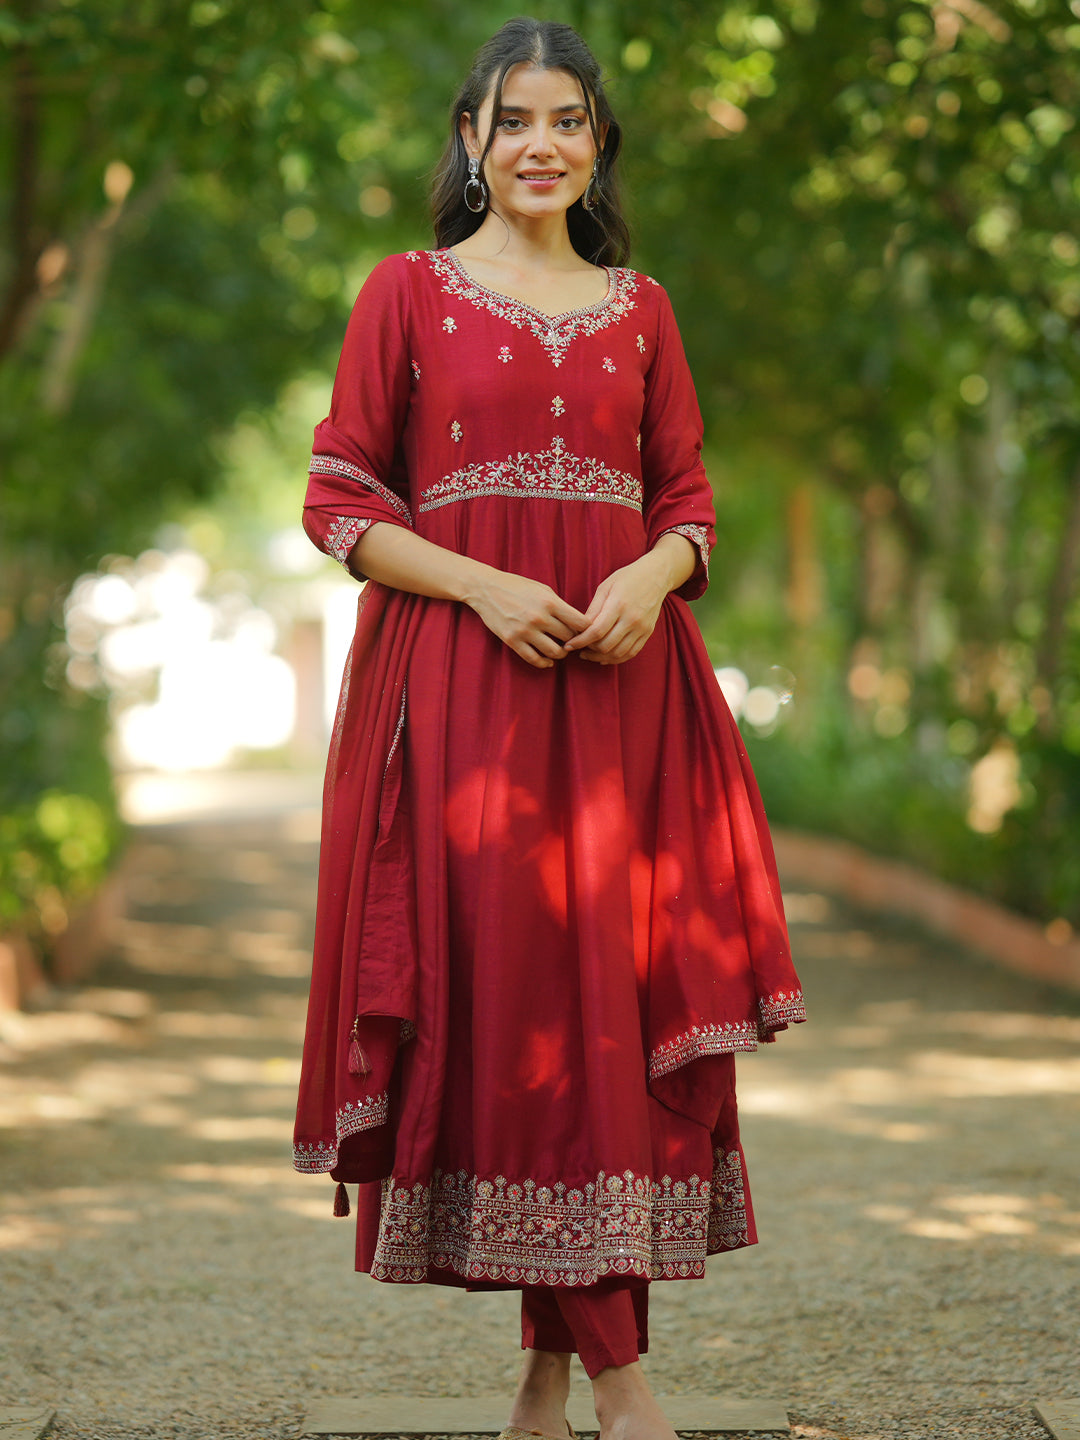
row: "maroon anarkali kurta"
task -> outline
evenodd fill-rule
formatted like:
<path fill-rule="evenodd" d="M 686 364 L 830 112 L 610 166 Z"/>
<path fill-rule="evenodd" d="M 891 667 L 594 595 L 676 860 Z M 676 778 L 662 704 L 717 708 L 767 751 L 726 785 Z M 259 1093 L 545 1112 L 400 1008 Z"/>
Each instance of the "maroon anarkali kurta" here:
<path fill-rule="evenodd" d="M 790 958 L 770 838 L 748 759 L 685 601 L 703 593 L 715 514 L 700 456 L 701 419 L 671 307 L 661 286 L 630 269 L 612 269 L 605 299 L 555 318 L 476 284 L 449 250 L 390 256 L 375 268 L 354 306 L 328 417 L 317 429 L 304 522 L 313 541 L 342 561 L 371 522 L 395 524 L 496 567 L 542 581 L 583 612 L 601 581 L 674 529 L 696 545 L 700 561 L 690 581 L 665 601 L 654 633 L 634 660 L 605 667 L 572 655 L 545 671 L 528 666 L 463 605 L 365 585 L 327 766 L 315 955 L 295 1140 L 296 1168 L 360 1182 L 357 1266 L 383 1280 L 478 1284 L 588 1285 L 605 1276 L 700 1277 L 707 1254 L 755 1242 L 736 1113 L 732 1056 L 805 1016 Z"/>

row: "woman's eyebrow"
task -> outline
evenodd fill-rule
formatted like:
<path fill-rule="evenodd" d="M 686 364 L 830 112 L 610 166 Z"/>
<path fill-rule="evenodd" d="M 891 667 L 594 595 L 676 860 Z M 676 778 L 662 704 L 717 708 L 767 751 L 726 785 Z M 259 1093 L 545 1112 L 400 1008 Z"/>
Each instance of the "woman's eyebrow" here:
<path fill-rule="evenodd" d="M 530 115 L 533 111 L 528 107 L 504 104 L 500 105 L 500 113 L 523 115 Z M 557 114 L 584 111 L 585 107 L 581 102 L 552 107 L 551 113 Z"/>

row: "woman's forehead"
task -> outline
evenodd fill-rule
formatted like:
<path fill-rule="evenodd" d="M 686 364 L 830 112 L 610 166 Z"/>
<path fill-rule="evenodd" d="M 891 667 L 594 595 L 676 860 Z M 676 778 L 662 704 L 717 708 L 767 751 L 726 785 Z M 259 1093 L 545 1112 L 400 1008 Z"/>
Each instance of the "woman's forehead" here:
<path fill-rule="evenodd" d="M 527 63 L 521 63 L 511 68 L 505 76 L 502 88 L 501 103 L 505 107 L 544 111 L 584 106 L 582 86 L 575 76 L 564 70 L 543 69 Z M 493 101 L 494 84 L 485 102 L 489 104 Z"/>

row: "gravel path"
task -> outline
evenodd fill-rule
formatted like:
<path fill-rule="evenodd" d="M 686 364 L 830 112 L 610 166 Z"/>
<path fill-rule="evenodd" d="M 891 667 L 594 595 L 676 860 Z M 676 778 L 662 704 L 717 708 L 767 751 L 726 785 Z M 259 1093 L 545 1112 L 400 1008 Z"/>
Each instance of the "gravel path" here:
<path fill-rule="evenodd" d="M 287 1161 L 310 937 L 317 820 L 299 809 L 268 822 L 144 828 L 129 855 L 131 906 L 116 955 L 90 986 L 0 1024 L 0 1158 L 5 1182 L 0 1221 L 0 1401 L 56 1404 L 58 1439 L 147 1436 L 287 1440 L 313 1398 L 364 1393 L 468 1396 L 511 1391 L 519 1360 L 514 1298 L 381 1285 L 352 1273 L 353 1225 L 331 1219 L 331 1182 L 293 1174 Z M 1076 1162 L 1080 1087 L 1080 1003 L 997 971 L 916 932 L 870 924 L 817 895 L 791 894 L 788 905 L 813 1021 L 739 1063 L 744 1132 L 762 1245 L 712 1262 L 705 1282 L 654 1286 L 650 1375 L 656 1391 L 782 1398 L 805 1440 L 1045 1437 L 1031 1403 L 1080 1396 L 1077 1349 L 1080 1200 Z"/>

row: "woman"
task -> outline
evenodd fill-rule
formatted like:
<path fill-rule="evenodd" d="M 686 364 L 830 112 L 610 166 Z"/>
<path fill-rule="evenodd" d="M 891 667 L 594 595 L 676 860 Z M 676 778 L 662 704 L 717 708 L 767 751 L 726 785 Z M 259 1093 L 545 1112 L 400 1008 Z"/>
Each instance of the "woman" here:
<path fill-rule="evenodd" d="M 569 26 L 512 20 L 482 49 L 454 107 L 451 138 L 434 187 L 436 250 L 388 257 L 373 270 L 352 311 L 327 420 L 318 427 L 304 521 L 311 537 L 366 584 L 328 761 L 314 970 L 296 1134 L 296 1167 L 359 1183 L 357 1268 L 386 1281 L 521 1289 L 525 1364 L 509 1427 L 564 1437 L 570 1353 L 578 1352 L 592 1381 L 604 1439 L 672 1436 L 640 1373 L 650 1280 L 701 1277 L 706 1254 L 755 1243 L 733 1092 L 733 1056 L 805 1016 L 789 954 L 769 835 L 749 765 L 685 602 L 703 593 L 715 519 L 700 456 L 701 420 L 670 304 L 657 283 L 622 266 L 628 246 L 614 172 L 621 139 L 591 54 Z M 349 1213 L 342 1183 L 335 1210 Z"/>

